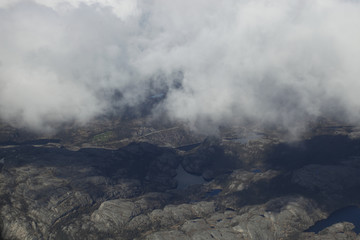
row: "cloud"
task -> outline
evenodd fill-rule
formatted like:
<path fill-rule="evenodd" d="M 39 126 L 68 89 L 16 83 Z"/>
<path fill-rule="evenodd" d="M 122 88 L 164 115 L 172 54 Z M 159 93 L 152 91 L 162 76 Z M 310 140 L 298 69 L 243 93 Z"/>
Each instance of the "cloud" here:
<path fill-rule="evenodd" d="M 153 112 L 166 112 L 172 119 L 181 120 L 200 130 L 216 129 L 220 125 L 251 120 L 263 124 L 271 124 L 294 131 L 305 126 L 307 121 L 322 116 L 339 115 L 351 123 L 360 119 L 359 82 L 360 38 L 360 2 L 345 0 L 280 0 L 276 1 L 262 0 L 228 0 L 224 1 L 206 0 L 188 1 L 142 0 L 134 1 L 90 0 L 20 1 L 3 1 L 0 5 L 0 30 L 2 37 L 0 44 L 0 118 L 15 125 L 36 130 L 52 129 L 64 122 L 84 123 L 101 114 L 131 106 L 135 107 L 144 103 L 154 94 L 166 93 L 166 96 Z"/>
<path fill-rule="evenodd" d="M 114 14 L 119 18 L 124 20 L 125 19 L 132 15 L 137 15 L 137 0 L 1 0 L 0 7 L 4 8 L 8 8 L 12 6 L 16 5 L 20 3 L 35 3 L 42 6 L 45 6 L 57 12 L 67 12 L 85 6 L 90 6 L 100 11 L 105 8 L 108 8 Z"/>

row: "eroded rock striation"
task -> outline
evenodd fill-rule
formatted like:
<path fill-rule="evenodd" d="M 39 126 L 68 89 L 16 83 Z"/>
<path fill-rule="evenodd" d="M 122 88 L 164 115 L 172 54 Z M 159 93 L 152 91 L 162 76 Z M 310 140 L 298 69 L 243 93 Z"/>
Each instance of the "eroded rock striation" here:
<path fill-rule="evenodd" d="M 355 137 L 356 133 L 349 130 L 332 133 L 326 128 L 326 135 L 320 133 L 316 136 L 308 136 L 301 141 L 288 143 L 270 132 L 257 133 L 241 132 L 235 136 L 234 131 L 224 130 L 218 138 L 186 135 L 181 144 L 175 144 L 186 129 L 170 127 L 165 129 L 134 128 L 128 132 L 127 139 L 137 140 L 132 143 L 117 142 L 117 131 L 91 134 L 90 130 L 76 140 L 43 141 L 37 142 L 21 141 L 14 144 L 3 144 L 0 149 L 0 230 L 3 239 L 157 239 L 226 239 L 360 239 L 352 223 L 344 222 L 336 223 L 317 233 L 305 232 L 317 222 L 326 218 L 337 209 L 351 205 L 360 206 L 360 194 L 357 190 L 360 186 L 360 141 Z M 177 188 L 177 177 L 180 166 L 188 173 L 204 177 L 204 184 L 191 184 L 186 188 Z M 98 147 L 84 148 L 96 140 Z M 71 141 L 76 142 L 76 148 L 68 147 Z M 87 136 L 92 136 L 90 141 L 85 142 Z"/>

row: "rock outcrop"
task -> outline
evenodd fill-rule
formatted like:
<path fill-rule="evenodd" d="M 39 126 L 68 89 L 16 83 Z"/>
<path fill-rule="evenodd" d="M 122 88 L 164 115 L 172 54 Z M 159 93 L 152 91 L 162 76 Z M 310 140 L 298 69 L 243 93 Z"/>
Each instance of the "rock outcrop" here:
<path fill-rule="evenodd" d="M 286 144 L 283 140 L 270 134 L 246 134 L 239 137 L 224 132 L 222 139 L 208 138 L 198 143 L 198 136 L 193 138 L 174 127 L 150 129 L 146 127 L 129 129 L 118 126 L 112 130 L 99 128 L 92 131 L 85 131 L 76 138 L 63 142 L 25 142 L 0 146 L 0 227 L 2 239 L 120 239 L 154 240 L 159 239 L 217 239 L 221 240 L 232 239 L 360 239 L 351 223 L 340 222 L 317 233 L 305 232 L 318 221 L 327 218 L 334 210 L 350 205 L 360 205 L 360 183 L 359 142 L 353 133 L 349 139 L 342 130 L 340 135 L 310 137 L 299 143 Z M 190 184 L 185 188 L 177 188 L 177 175 L 181 167 L 188 174 L 194 174 L 205 179 L 201 184 Z M 127 141 L 116 140 L 121 131 L 126 132 Z M 90 142 L 98 148 L 81 148 Z M 179 141 L 181 133 L 186 137 Z M 74 142 L 74 148 L 66 148 Z M 127 144 L 132 139 L 138 142 Z M 123 146 L 115 150 L 113 146 Z M 127 126 L 136 126 L 134 122 Z"/>

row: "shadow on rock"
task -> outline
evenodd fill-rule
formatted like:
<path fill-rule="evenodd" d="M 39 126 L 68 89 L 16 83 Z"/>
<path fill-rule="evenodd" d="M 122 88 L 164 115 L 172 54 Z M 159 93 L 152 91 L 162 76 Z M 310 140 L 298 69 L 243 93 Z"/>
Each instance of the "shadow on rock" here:
<path fill-rule="evenodd" d="M 347 158 L 356 155 L 360 155 L 360 140 L 353 140 L 345 136 L 340 135 L 334 136 L 317 136 L 311 139 L 290 144 L 284 143 L 279 144 L 272 149 L 266 157 L 265 160 L 271 168 L 284 169 L 288 170 L 297 169 L 309 164 L 322 164 L 326 165 L 338 163 Z"/>

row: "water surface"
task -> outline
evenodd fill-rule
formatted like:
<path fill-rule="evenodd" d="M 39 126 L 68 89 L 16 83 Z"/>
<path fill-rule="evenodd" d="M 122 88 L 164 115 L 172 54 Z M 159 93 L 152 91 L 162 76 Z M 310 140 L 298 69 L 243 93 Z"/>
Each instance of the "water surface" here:
<path fill-rule="evenodd" d="M 311 226 L 306 232 L 313 232 L 317 233 L 334 224 L 342 222 L 350 222 L 354 224 L 355 226 L 354 230 L 358 235 L 360 232 L 360 208 L 355 206 L 350 206 L 338 210 L 334 212 L 326 219 L 316 222 L 315 225 Z"/>
<path fill-rule="evenodd" d="M 177 174 L 175 178 L 177 180 L 178 184 L 178 189 L 185 189 L 190 186 L 193 185 L 197 184 L 201 184 L 205 183 L 205 181 L 202 176 L 199 176 L 191 174 L 185 171 L 181 165 L 182 164 L 180 164 L 177 170 Z"/>

